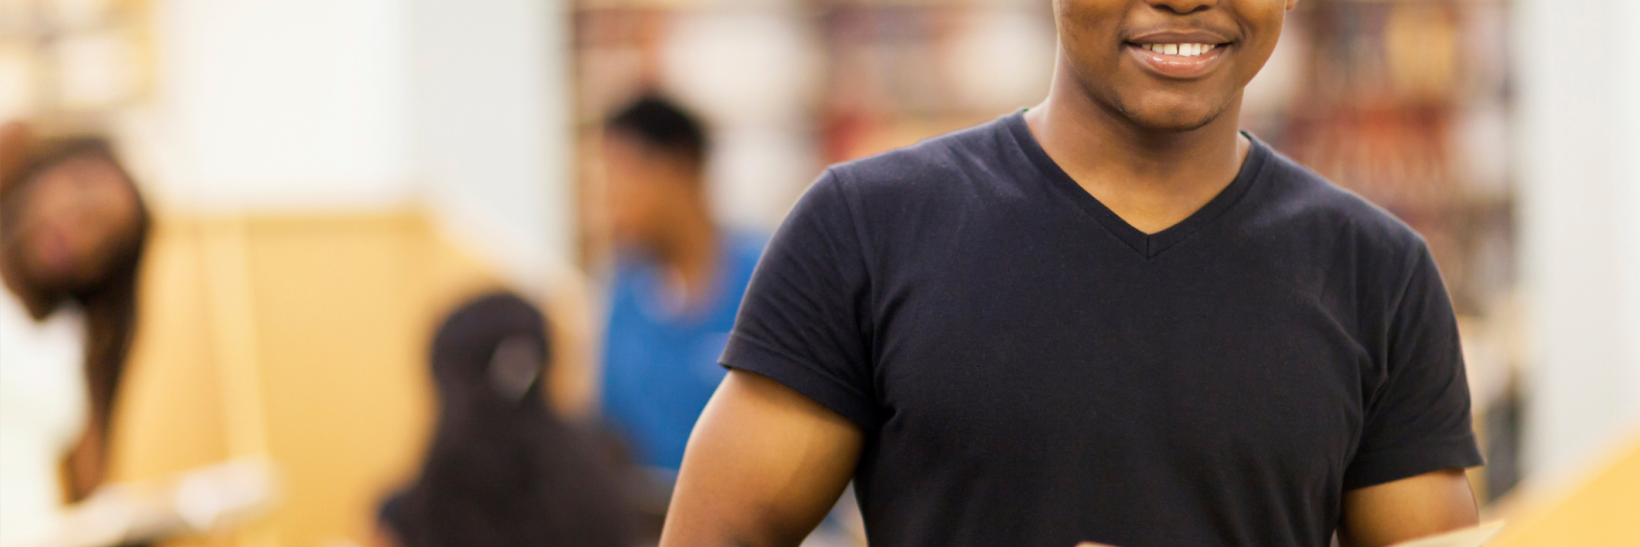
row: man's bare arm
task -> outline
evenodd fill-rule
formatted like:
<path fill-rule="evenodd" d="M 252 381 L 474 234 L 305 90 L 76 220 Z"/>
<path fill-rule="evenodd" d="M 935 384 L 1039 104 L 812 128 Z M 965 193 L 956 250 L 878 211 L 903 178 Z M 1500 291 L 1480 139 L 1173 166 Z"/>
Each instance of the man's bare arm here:
<path fill-rule="evenodd" d="M 1451 469 L 1421 475 L 1401 480 L 1345 492 L 1343 500 L 1343 519 L 1339 533 L 1341 543 L 1347 547 L 1380 547 L 1407 540 L 1429 536 L 1478 524 L 1478 512 L 1472 489 L 1462 469 Z"/>
<path fill-rule="evenodd" d="M 690 438 L 659 546 L 664 547 L 754 547 L 797 546 L 827 514 L 852 477 L 863 443 L 863 433 L 855 424 L 798 393 L 770 379 L 745 371 L 731 371 L 709 402 Z"/>

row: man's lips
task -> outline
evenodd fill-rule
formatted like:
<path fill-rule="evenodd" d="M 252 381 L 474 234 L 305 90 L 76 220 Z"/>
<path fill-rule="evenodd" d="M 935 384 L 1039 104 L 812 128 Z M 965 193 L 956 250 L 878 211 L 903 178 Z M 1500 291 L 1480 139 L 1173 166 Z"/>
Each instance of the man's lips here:
<path fill-rule="evenodd" d="M 1233 32 L 1222 32 L 1209 28 L 1168 28 L 1154 27 L 1129 33 L 1124 42 L 1123 49 L 1136 60 L 1141 67 L 1155 76 L 1168 79 L 1194 79 L 1203 77 L 1210 73 L 1236 44 Z"/>
<path fill-rule="evenodd" d="M 1194 79 L 1204 77 L 1213 71 L 1234 44 L 1208 41 L 1196 42 L 1183 41 L 1179 42 L 1160 42 L 1148 41 L 1143 43 L 1129 42 L 1122 45 L 1125 52 L 1134 58 L 1143 69 L 1159 77 L 1171 79 Z"/>

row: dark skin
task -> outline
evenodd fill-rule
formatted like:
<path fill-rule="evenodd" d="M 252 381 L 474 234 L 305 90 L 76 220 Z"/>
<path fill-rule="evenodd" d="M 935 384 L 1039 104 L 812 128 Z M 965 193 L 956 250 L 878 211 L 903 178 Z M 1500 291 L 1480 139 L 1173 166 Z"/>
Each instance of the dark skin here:
<path fill-rule="evenodd" d="M 655 148 L 620 132 L 609 132 L 602 142 L 602 157 L 609 195 L 610 215 L 615 243 L 624 247 L 640 249 L 657 260 L 673 280 L 687 307 L 709 300 L 708 292 L 717 273 L 719 257 L 719 231 L 711 217 L 704 190 L 704 174 L 699 160 Z"/>
<path fill-rule="evenodd" d="M 1086 190 L 1131 225 L 1147 233 L 1160 232 L 1193 214 L 1232 182 L 1251 145 L 1236 131 L 1243 89 L 1265 63 L 1278 40 L 1285 14 L 1298 0 L 1056 0 L 1055 12 L 1060 42 L 1055 78 L 1047 100 L 1025 114 L 1028 126 L 1050 156 Z M 749 372 L 732 370 L 709 403 L 690 440 L 661 542 L 661 546 L 795 546 L 819 523 L 851 478 L 866 438 L 855 424 L 776 382 Z M 1461 469 L 1449 469 L 1343 493 L 1340 541 L 1347 547 L 1377 547 L 1475 525 L 1479 517 L 1470 485 Z M 1201 44 L 1208 53 L 1194 57 L 1152 56 L 1150 44 Z"/>

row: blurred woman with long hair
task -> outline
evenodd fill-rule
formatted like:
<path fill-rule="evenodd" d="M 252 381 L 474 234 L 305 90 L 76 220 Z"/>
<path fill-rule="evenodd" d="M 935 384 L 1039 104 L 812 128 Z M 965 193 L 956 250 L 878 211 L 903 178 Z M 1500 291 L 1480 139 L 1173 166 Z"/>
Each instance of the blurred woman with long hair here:
<path fill-rule="evenodd" d="M 65 502 L 80 500 L 103 482 L 113 410 L 136 320 L 136 279 L 151 220 L 139 191 L 105 139 L 90 137 L 55 139 L 34 144 L 21 124 L 0 127 L 0 276 L 5 290 L 0 291 L 0 547 L 29 542 L 49 533 Z"/>
<path fill-rule="evenodd" d="M 389 499 L 382 509 L 379 543 L 404 547 L 624 547 L 632 544 L 634 520 L 622 495 L 611 457 L 589 433 L 567 423 L 550 411 L 543 384 L 551 352 L 546 321 L 538 309 L 513 294 L 497 293 L 474 300 L 452 313 L 436 333 L 430 356 L 440 407 L 437 428 L 419 476 L 407 490 Z"/>

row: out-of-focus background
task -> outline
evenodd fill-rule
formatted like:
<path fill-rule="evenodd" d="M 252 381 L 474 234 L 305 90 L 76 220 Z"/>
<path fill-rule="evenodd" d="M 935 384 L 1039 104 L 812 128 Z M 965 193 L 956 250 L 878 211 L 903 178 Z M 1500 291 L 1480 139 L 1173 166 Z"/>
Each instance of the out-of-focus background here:
<path fill-rule="evenodd" d="M 95 131 L 111 136 L 157 216 L 142 279 L 137 343 L 116 413 L 111 468 L 114 481 L 148 480 L 235 457 L 266 457 L 280 471 L 280 501 L 266 518 L 230 531 L 183 540 L 177 544 L 318 547 L 368 542 L 380 498 L 416 472 L 435 412 L 424 354 L 436 320 L 461 298 L 498 283 L 584 312 L 584 321 L 559 327 L 596 339 L 614 257 L 600 150 L 605 116 L 645 92 L 663 92 L 702 117 L 713 145 L 705 168 L 713 212 L 724 225 L 767 234 L 821 168 L 992 119 L 1041 101 L 1052 70 L 1055 41 L 1049 0 L 0 0 L 0 121 L 22 119 L 48 131 Z M 1472 475 L 1490 513 L 1513 521 L 1500 545 L 1633 545 L 1640 500 L 1640 62 L 1626 31 L 1640 20 L 1640 3 L 1629 0 L 1306 0 L 1291 14 L 1279 51 L 1248 91 L 1244 125 L 1275 148 L 1383 206 L 1423 233 L 1433 248 L 1459 313 L 1479 432 L 1490 464 Z"/>

